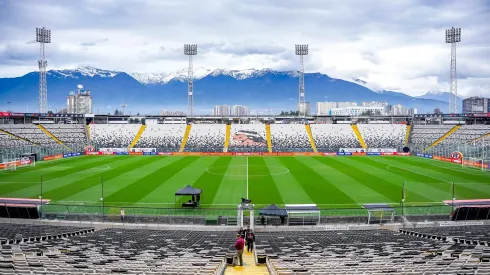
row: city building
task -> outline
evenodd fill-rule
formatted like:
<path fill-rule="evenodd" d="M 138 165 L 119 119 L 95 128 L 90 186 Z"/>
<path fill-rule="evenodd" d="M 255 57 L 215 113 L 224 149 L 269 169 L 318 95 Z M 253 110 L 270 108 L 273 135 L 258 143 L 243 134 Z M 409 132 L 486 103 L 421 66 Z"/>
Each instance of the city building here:
<path fill-rule="evenodd" d="M 413 116 L 417 114 L 418 114 L 418 110 L 415 108 L 411 108 L 409 109 L 408 110 L 408 114 L 409 116 Z"/>
<path fill-rule="evenodd" d="M 90 90 L 83 90 L 83 85 L 77 85 L 77 92 L 71 91 L 67 99 L 67 113 L 72 114 L 92 114 L 92 98 L 90 94 Z"/>
<path fill-rule="evenodd" d="M 471 97 L 463 100 L 463 110 L 462 108 L 463 113 L 485 113 L 490 112 L 490 98 L 476 97 Z"/>
<path fill-rule="evenodd" d="M 393 106 L 392 113 L 391 115 L 399 116 L 408 115 L 408 109 L 403 106 L 404 105 L 397 104 Z"/>
<path fill-rule="evenodd" d="M 173 111 L 165 110 L 161 110 L 160 112 L 160 116 L 185 116 L 185 113 L 181 111 Z"/>
<path fill-rule="evenodd" d="M 316 105 L 316 114 L 319 115 L 330 115 L 333 108 L 338 108 L 337 102 L 317 102 Z"/>
<path fill-rule="evenodd" d="M 434 110 L 434 114 L 443 114 L 441 110 L 439 109 L 441 108 L 435 108 Z"/>
<path fill-rule="evenodd" d="M 232 107 L 232 115 L 235 116 L 248 116 L 250 113 L 249 108 L 246 106 L 239 105 L 235 105 L 233 106 Z"/>
<path fill-rule="evenodd" d="M 311 115 L 311 103 L 309 102 L 305 102 L 305 103 L 300 105 L 298 109 L 299 111 L 299 115 L 304 115 L 308 116 Z"/>
<path fill-rule="evenodd" d="M 337 102 L 337 108 L 350 107 L 356 107 L 358 106 L 357 103 L 358 102 Z"/>
<path fill-rule="evenodd" d="M 362 102 L 361 101 L 360 106 L 365 107 L 384 107 L 388 105 L 388 103 L 386 102 L 382 102 L 373 101 L 369 102 Z"/>
<path fill-rule="evenodd" d="M 216 105 L 214 108 L 213 115 L 216 116 L 230 116 L 231 114 L 231 109 L 229 105 Z"/>
<path fill-rule="evenodd" d="M 384 115 L 385 113 L 385 107 L 371 107 L 355 106 L 353 107 L 347 107 L 333 108 L 331 111 L 332 115 L 351 116 L 374 115 L 372 116 L 379 115 Z"/>

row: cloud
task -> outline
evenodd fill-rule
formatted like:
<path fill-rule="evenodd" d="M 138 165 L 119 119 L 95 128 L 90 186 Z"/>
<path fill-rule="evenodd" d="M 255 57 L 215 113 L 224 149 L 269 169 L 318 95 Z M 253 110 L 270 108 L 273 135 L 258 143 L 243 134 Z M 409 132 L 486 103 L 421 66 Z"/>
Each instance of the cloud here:
<path fill-rule="evenodd" d="M 3 4 L 0 8 L 0 77 L 17 76 L 37 69 L 39 45 L 33 41 L 35 28 L 44 26 L 52 30 L 52 43 L 45 46 L 49 68 L 60 69 L 72 68 L 78 64 L 87 64 L 105 69 L 133 72 L 169 72 L 187 67 L 187 58 L 183 53 L 183 44 L 198 44 L 198 55 L 193 58 L 196 67 L 236 69 L 267 68 L 278 70 L 298 70 L 299 58 L 294 53 L 294 44 L 309 44 L 309 55 L 304 58 L 306 72 L 324 72 L 330 76 L 347 80 L 361 79 L 374 90 L 394 89 L 413 95 L 420 95 L 432 90 L 448 91 L 450 45 L 444 43 L 444 29 L 454 26 L 462 28 L 462 42 L 457 45 L 459 82 L 458 89 L 462 95 L 482 93 L 490 96 L 490 90 L 486 86 L 490 81 L 490 44 L 489 31 L 490 5 L 484 0 L 447 1 L 403 0 L 398 1 L 384 0 L 371 1 L 359 0 L 330 1 L 320 0 L 290 0 L 286 1 L 264 0 L 208 0 L 205 5 L 201 0 L 86 0 L 75 1 L 0 0 Z"/>

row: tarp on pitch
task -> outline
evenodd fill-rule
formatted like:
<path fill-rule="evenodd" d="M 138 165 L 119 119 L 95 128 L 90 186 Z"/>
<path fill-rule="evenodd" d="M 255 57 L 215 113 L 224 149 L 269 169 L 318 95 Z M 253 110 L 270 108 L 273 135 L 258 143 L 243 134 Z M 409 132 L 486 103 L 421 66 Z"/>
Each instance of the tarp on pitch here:
<path fill-rule="evenodd" d="M 287 211 L 283 208 L 279 208 L 277 205 L 273 204 L 272 204 L 268 206 L 259 210 L 259 215 L 262 216 L 272 216 L 287 217 L 288 215 Z"/>
<path fill-rule="evenodd" d="M 199 195 L 202 193 L 202 189 L 194 188 L 192 186 L 188 185 L 188 186 L 179 190 L 175 193 L 175 196 L 184 196 L 188 195 L 190 196 L 195 195 Z"/>

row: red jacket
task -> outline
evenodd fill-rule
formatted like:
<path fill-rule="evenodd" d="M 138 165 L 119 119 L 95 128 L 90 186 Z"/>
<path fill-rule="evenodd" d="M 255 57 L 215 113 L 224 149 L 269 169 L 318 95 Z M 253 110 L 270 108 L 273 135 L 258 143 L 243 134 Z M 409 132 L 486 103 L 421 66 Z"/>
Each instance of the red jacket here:
<path fill-rule="evenodd" d="M 244 248 L 244 238 L 243 240 L 240 236 L 240 239 L 239 237 L 235 243 L 234 248 L 238 250 L 243 250 Z"/>

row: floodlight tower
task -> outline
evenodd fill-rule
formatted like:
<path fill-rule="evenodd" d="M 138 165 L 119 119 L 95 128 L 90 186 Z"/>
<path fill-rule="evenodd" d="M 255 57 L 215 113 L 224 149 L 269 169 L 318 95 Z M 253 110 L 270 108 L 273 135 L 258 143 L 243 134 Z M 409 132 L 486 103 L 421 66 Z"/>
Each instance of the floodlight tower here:
<path fill-rule="evenodd" d="M 197 44 L 184 44 L 184 54 L 189 56 L 188 75 L 188 106 L 187 116 L 193 117 L 193 56 L 198 54 L 197 53 Z"/>
<path fill-rule="evenodd" d="M 47 62 L 45 59 L 45 43 L 51 43 L 51 30 L 44 28 L 36 28 L 36 42 L 40 42 L 40 58 L 38 62 L 39 70 L 39 113 L 47 113 L 48 104 L 47 99 L 47 83 L 46 78 Z"/>
<path fill-rule="evenodd" d="M 306 115 L 306 104 L 305 100 L 304 81 L 304 56 L 309 54 L 308 53 L 308 44 L 296 44 L 295 47 L 295 54 L 300 56 L 300 60 L 299 81 L 299 90 L 298 111 L 298 115 Z"/>
<path fill-rule="evenodd" d="M 122 105 L 121 103 L 122 111 L 122 115 L 126 114 L 125 113 L 125 109 L 128 105 L 124 103 Z"/>
<path fill-rule="evenodd" d="M 451 43 L 451 54 L 450 77 L 450 84 L 449 107 L 449 113 L 458 113 L 457 106 L 457 85 L 456 62 L 456 43 L 461 41 L 461 28 L 456 28 L 452 27 L 451 29 L 445 29 L 445 35 L 446 43 Z"/>

